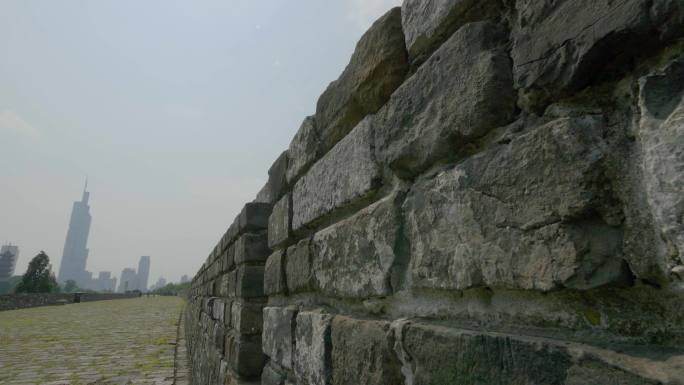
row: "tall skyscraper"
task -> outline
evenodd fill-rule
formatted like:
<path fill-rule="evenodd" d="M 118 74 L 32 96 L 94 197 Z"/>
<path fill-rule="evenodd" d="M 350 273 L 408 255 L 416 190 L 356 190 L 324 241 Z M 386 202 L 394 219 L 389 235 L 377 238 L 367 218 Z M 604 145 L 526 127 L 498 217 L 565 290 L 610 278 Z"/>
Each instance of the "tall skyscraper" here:
<path fill-rule="evenodd" d="M 88 204 L 89 196 L 89 192 L 87 192 L 87 179 L 81 201 L 74 202 L 67 234 L 57 282 L 64 283 L 68 280 L 74 280 L 80 287 L 86 287 L 90 284 L 90 280 L 86 276 L 86 270 L 85 270 L 88 254 L 87 243 L 91 221 L 90 208 Z"/>
<path fill-rule="evenodd" d="M 118 292 L 122 293 L 128 291 L 137 290 L 138 278 L 135 270 L 131 268 L 124 268 L 121 274 Z"/>
<path fill-rule="evenodd" d="M 138 289 L 143 292 L 147 291 L 149 275 L 150 271 L 150 256 L 142 256 L 139 261 L 138 270 Z"/>
<path fill-rule="evenodd" d="M 0 281 L 7 280 L 13 276 L 15 270 L 16 264 L 19 254 L 19 248 L 10 244 L 8 245 L 3 245 L 0 251 Z"/>

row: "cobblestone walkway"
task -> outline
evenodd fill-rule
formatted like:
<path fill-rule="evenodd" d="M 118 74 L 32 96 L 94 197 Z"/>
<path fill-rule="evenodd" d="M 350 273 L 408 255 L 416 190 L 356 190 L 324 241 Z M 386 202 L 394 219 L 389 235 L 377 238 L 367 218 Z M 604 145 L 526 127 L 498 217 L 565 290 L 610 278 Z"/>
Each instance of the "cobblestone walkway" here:
<path fill-rule="evenodd" d="M 174 349 L 179 314 L 182 307 L 182 300 L 176 297 L 153 297 L 95 302 L 0 312 L 0 384 L 84 385 L 89 384 L 173 384 L 174 368 Z"/>

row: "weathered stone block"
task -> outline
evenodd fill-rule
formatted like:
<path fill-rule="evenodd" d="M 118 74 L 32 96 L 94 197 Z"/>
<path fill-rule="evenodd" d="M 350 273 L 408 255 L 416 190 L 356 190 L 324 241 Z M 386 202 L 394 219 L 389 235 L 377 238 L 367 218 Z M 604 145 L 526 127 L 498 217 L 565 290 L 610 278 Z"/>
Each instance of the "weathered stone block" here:
<path fill-rule="evenodd" d="M 311 311 L 304 311 L 297 314 L 296 320 L 294 362 L 293 360 L 294 372 L 298 384 L 316 384 L 324 385 L 329 384 L 331 368 L 328 365 L 331 355 L 331 323 L 333 316 L 329 314 Z"/>
<path fill-rule="evenodd" d="M 228 334 L 225 339 L 225 355 L 231 369 L 240 376 L 244 377 L 248 379 L 260 377 L 263 366 L 265 362 L 265 358 L 261 350 L 261 334 L 250 336 L 242 335 L 233 332 Z"/>
<path fill-rule="evenodd" d="M 216 299 L 213 301 L 212 310 L 212 318 L 219 321 L 223 324 L 224 309 L 225 303 L 220 299 Z"/>
<path fill-rule="evenodd" d="M 306 239 L 301 241 L 296 245 L 289 247 L 287 250 L 285 269 L 285 275 L 287 283 L 287 288 L 289 293 L 293 293 L 310 291 L 315 289 L 315 283 L 312 266 L 313 262 L 310 247 L 310 239 Z"/>
<path fill-rule="evenodd" d="M 288 151 L 288 162 L 286 175 L 287 183 L 291 186 L 300 175 L 306 171 L 311 165 L 323 155 L 323 148 L 320 138 L 320 133 L 317 127 L 315 116 L 309 116 L 304 120 L 295 136 L 290 143 Z"/>
<path fill-rule="evenodd" d="M 236 296 L 243 298 L 263 297 L 264 295 L 263 289 L 264 281 L 264 266 L 250 266 L 242 265 L 238 267 L 237 272 Z"/>
<path fill-rule="evenodd" d="M 218 353 L 222 355 L 225 352 L 223 351 L 224 345 L 224 337 L 225 333 L 224 326 L 222 322 L 214 322 L 212 336 L 212 340 L 214 348 L 217 349 Z"/>
<path fill-rule="evenodd" d="M 232 296 L 235 292 L 231 293 L 229 287 L 230 283 L 229 282 L 230 278 L 229 277 L 230 273 L 225 273 L 218 279 L 219 291 L 219 296 L 224 297 L 228 297 Z"/>
<path fill-rule="evenodd" d="M 453 34 L 392 96 L 389 102 L 378 113 L 373 121 L 377 159 L 382 164 L 387 164 L 402 177 L 416 175 L 438 160 L 452 158 L 464 152 L 468 144 L 488 133 L 491 129 L 508 123 L 514 118 L 516 95 L 512 85 L 511 62 L 505 47 L 505 35 L 502 27 L 491 22 L 479 22 L 466 25 Z"/>
<path fill-rule="evenodd" d="M 286 194 L 273 208 L 273 210 L 269 218 L 268 231 L 268 246 L 273 249 L 274 249 L 289 238 L 291 230 L 291 199 L 289 194 Z"/>
<path fill-rule="evenodd" d="M 325 151 L 329 150 L 362 120 L 366 115 L 374 113 L 386 102 L 391 94 L 402 82 L 408 70 L 408 56 L 405 49 L 401 23 L 401 8 L 394 8 L 375 22 L 358 43 L 350 62 L 338 80 L 331 83 L 318 100 L 316 111 L 316 121 L 321 133 L 321 138 Z"/>
<path fill-rule="evenodd" d="M 269 362 L 264 368 L 261 377 L 261 385 L 284 385 L 285 380 L 286 376 L 277 369 Z"/>
<path fill-rule="evenodd" d="M 584 345 L 539 338 L 491 333 L 481 333 L 435 326 L 412 323 L 404 327 L 397 339 L 396 347 L 402 357 L 410 357 L 409 374 L 415 385 L 426 385 L 438 383 L 483 385 L 490 384 L 565 384 L 580 385 L 619 384 L 630 385 L 663 383 L 652 378 L 666 379 L 676 371 L 671 367 L 660 366 L 661 372 L 643 369 L 656 363 L 647 359 L 640 359 Z"/>
<path fill-rule="evenodd" d="M 608 203 L 602 164 L 606 149 L 602 136 L 604 129 L 600 116 L 583 116 L 572 118 L 563 118 L 531 129 L 514 137 L 510 141 L 467 159 L 458 165 L 416 185 L 405 204 L 407 219 L 406 227 L 412 253 L 412 280 L 415 287 L 450 289 L 464 289 L 481 286 L 500 288 L 550 290 L 559 287 L 587 289 L 622 280 L 624 269 L 621 252 L 621 230 L 607 224 L 600 214 Z"/>
<path fill-rule="evenodd" d="M 230 297 L 235 297 L 237 293 L 238 279 L 238 270 L 236 269 L 226 274 L 227 278 L 226 283 L 227 296 Z"/>
<path fill-rule="evenodd" d="M 252 335 L 261 333 L 263 321 L 262 318 L 262 310 L 265 303 L 259 302 L 249 302 L 241 300 L 237 300 L 232 303 L 231 317 L 232 317 L 231 325 L 234 330 L 244 335 Z"/>
<path fill-rule="evenodd" d="M 225 302 L 224 308 L 223 321 L 223 322 L 226 328 L 227 329 L 232 327 L 232 306 L 233 302 L 234 301 L 227 299 L 223 301 Z"/>
<path fill-rule="evenodd" d="M 240 231 L 240 214 L 238 214 L 234 219 L 227 231 L 227 235 L 229 240 L 229 243 L 234 242 Z"/>
<path fill-rule="evenodd" d="M 285 250 L 278 250 L 270 255 L 265 265 L 264 282 L 264 293 L 267 295 L 272 295 L 284 293 L 286 291 L 285 272 L 284 266 L 285 258 Z"/>
<path fill-rule="evenodd" d="M 268 227 L 268 219 L 271 213 L 272 207 L 271 203 L 260 203 L 253 202 L 245 204 L 238 218 L 239 222 L 239 232 L 255 232 L 269 228 Z"/>
<path fill-rule="evenodd" d="M 225 252 L 224 259 L 225 257 L 224 264 L 224 270 L 228 271 L 232 270 L 235 266 L 235 247 L 234 243 L 229 246 L 228 246 Z"/>
<path fill-rule="evenodd" d="M 292 224 L 293 230 L 297 230 L 340 207 L 347 205 L 367 195 L 377 189 L 380 184 L 380 170 L 374 158 L 373 149 L 373 137 L 370 119 L 365 119 L 348 135 L 310 169 L 307 174 L 296 183 L 293 193 L 293 215 Z"/>
<path fill-rule="evenodd" d="M 294 344 L 294 337 L 296 309 L 292 307 L 287 308 L 273 307 L 267 307 L 263 309 L 263 332 L 262 336 L 263 346 L 263 352 L 270 357 L 270 360 L 287 369 L 292 369 L 292 360 Z"/>
<path fill-rule="evenodd" d="M 236 240 L 234 245 L 235 253 L 235 263 L 238 264 L 253 262 L 265 262 L 270 253 L 270 249 L 268 247 L 268 235 L 265 231 L 261 233 L 245 233 Z"/>
<path fill-rule="evenodd" d="M 588 85 L 595 79 L 597 74 L 616 61 L 627 61 L 657 47 L 662 41 L 681 34 L 684 6 L 681 2 L 668 0 L 628 0 L 624 1 L 602 0 L 567 0 L 555 2 L 532 0 L 518 0 L 516 4 L 518 21 L 513 23 L 511 55 L 513 59 L 516 88 L 522 88 L 528 95 L 522 104 L 535 108 L 540 99 L 561 97 Z"/>
<path fill-rule="evenodd" d="M 400 227 L 400 221 L 394 205 L 395 196 L 392 195 L 361 210 L 351 217 L 320 231 L 314 235 L 311 246 L 313 255 L 313 271 L 318 288 L 324 293 L 330 296 L 363 298 L 375 296 L 385 296 L 392 293 L 392 270 L 397 258 L 394 249 Z"/>
<path fill-rule="evenodd" d="M 684 100 L 684 56 L 681 56 L 663 68 L 639 80 L 639 111 L 638 136 L 640 148 L 642 183 L 647 201 L 639 204 L 641 210 L 647 211 L 652 217 L 653 224 L 650 237 L 635 237 L 629 243 L 643 243 L 639 254 L 629 256 L 630 265 L 640 277 L 658 281 L 674 272 L 679 266 L 684 265 Z M 646 229 L 637 229 L 636 233 L 639 234 Z M 653 243 L 646 243 L 649 238 Z M 674 273 L 673 278 L 678 279 Z"/>
<path fill-rule="evenodd" d="M 261 202 L 274 203 L 278 201 L 287 190 L 287 182 L 286 175 L 288 164 L 288 152 L 287 150 L 282 153 L 279 156 L 273 163 L 268 172 L 268 181 L 259 192 L 254 202 Z"/>
<path fill-rule="evenodd" d="M 486 19 L 494 16 L 501 11 L 501 2 L 497 0 L 404 0 L 402 7 L 402 21 L 407 49 L 413 65 L 421 63 L 457 30 L 462 26 L 468 23 Z"/>
<path fill-rule="evenodd" d="M 332 342 L 332 364 L 331 381 L 332 385 L 355 384 L 380 385 L 399 385 L 405 383 L 401 371 L 401 365 L 390 344 L 389 323 L 381 321 L 362 321 L 336 315 L 332 322 L 331 336 Z"/>

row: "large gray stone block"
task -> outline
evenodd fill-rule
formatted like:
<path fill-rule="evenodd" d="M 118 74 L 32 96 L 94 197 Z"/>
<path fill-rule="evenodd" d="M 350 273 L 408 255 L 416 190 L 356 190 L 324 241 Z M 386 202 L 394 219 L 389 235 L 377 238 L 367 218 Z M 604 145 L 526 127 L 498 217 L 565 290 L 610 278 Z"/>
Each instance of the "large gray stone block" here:
<path fill-rule="evenodd" d="M 518 385 L 535 384 L 602 385 L 606 384 L 627 385 L 639 385 L 667 383 L 682 383 L 678 377 L 679 370 L 674 363 L 682 356 L 671 356 L 668 364 L 661 361 L 628 355 L 580 344 L 540 338 L 471 331 L 414 323 L 408 323 L 397 329 L 396 349 L 400 356 L 406 357 L 405 367 L 414 385 L 449 384 L 487 385 L 492 384 L 507 384 Z"/>
<path fill-rule="evenodd" d="M 377 160 L 382 164 L 387 164 L 402 177 L 411 177 L 427 168 L 437 160 L 456 157 L 463 154 L 468 144 L 488 133 L 491 129 L 509 123 L 514 117 L 516 96 L 512 83 L 511 62 L 505 47 L 505 31 L 501 26 L 488 22 L 478 22 L 466 25 L 453 34 L 392 96 L 387 104 L 377 114 L 373 122 Z"/>
<path fill-rule="evenodd" d="M 296 319 L 294 360 L 293 364 L 294 368 L 294 373 L 298 384 L 303 385 L 328 385 L 330 382 L 330 369 L 329 365 L 331 354 L 331 322 L 334 316 L 314 311 L 304 311 L 298 313 Z"/>
<path fill-rule="evenodd" d="M 341 316 L 337 316 L 333 319 L 331 332 L 332 348 L 332 360 L 331 385 L 355 384 L 378 385 L 404 385 L 404 380 L 401 371 L 401 365 L 390 344 L 390 331 L 388 322 L 358 320 Z"/>
<path fill-rule="evenodd" d="M 260 334 L 262 331 L 262 326 L 263 322 L 262 317 L 262 310 L 265 303 L 258 301 L 253 302 L 244 300 L 237 300 L 232 303 L 231 318 L 231 327 L 240 334 L 247 335 L 251 335 Z"/>
<path fill-rule="evenodd" d="M 287 241 L 290 236 L 291 230 L 291 199 L 289 194 L 287 194 L 279 201 L 274 205 L 273 210 L 269 218 L 268 231 L 268 245 L 271 249 L 275 249 L 284 242 Z"/>
<path fill-rule="evenodd" d="M 286 377 L 287 376 L 276 368 L 269 362 L 264 368 L 262 373 L 261 380 L 261 385 L 284 385 Z"/>
<path fill-rule="evenodd" d="M 325 152 L 329 150 L 367 115 L 376 112 L 387 100 L 391 94 L 402 82 L 408 69 L 408 61 L 401 24 L 401 8 L 394 8 L 374 23 L 372 27 L 362 36 L 348 65 L 338 80 L 332 82 L 318 100 L 316 111 L 316 118 Z"/>
<path fill-rule="evenodd" d="M 241 265 L 236 270 L 236 283 L 235 296 L 243 298 L 248 298 L 263 297 L 264 295 L 263 289 L 264 271 L 264 266 L 253 266 Z"/>
<path fill-rule="evenodd" d="M 277 250 L 269 256 L 265 266 L 264 279 L 264 293 L 267 295 L 283 294 L 286 290 L 286 285 L 284 264 L 285 262 L 285 250 Z"/>
<path fill-rule="evenodd" d="M 238 264 L 256 262 L 265 262 L 270 253 L 270 249 L 268 247 L 268 235 L 266 231 L 261 233 L 246 233 L 239 237 L 234 243 L 235 253 L 235 263 Z"/>
<path fill-rule="evenodd" d="M 462 26 L 470 22 L 487 19 L 494 16 L 501 11 L 501 2 L 497 0 L 404 0 L 402 6 L 402 21 L 406 45 L 413 66 L 422 62 L 456 31 Z"/>
<path fill-rule="evenodd" d="M 392 195 L 361 210 L 353 216 L 320 231 L 313 236 L 311 247 L 313 255 L 313 270 L 318 289 L 329 296 L 362 298 L 376 296 L 385 296 L 392 293 L 391 279 L 393 265 L 397 257 L 394 251 L 400 224 L 394 205 L 394 196 Z"/>
<path fill-rule="evenodd" d="M 645 258 L 642 254 L 630 259 L 630 264 L 639 276 L 650 278 L 669 275 L 678 266 L 684 265 L 684 71 L 684 56 L 681 56 L 663 68 L 639 80 L 639 113 L 638 134 L 644 191 L 647 198 L 646 209 L 653 217 L 653 238 L 659 242 L 650 248 L 654 254 L 652 258 Z"/>
<path fill-rule="evenodd" d="M 517 20 L 513 23 L 511 55 L 514 61 L 515 86 L 522 89 L 528 98 L 521 104 L 534 108 L 548 98 L 559 98 L 588 85 L 596 80 L 596 75 L 607 68 L 614 70 L 616 61 L 626 62 L 658 46 L 664 40 L 668 40 L 682 33 L 684 6 L 680 1 L 664 0 L 565 0 L 561 1 L 517 0 Z"/>
<path fill-rule="evenodd" d="M 287 287 L 289 293 L 294 293 L 311 291 L 315 289 L 315 282 L 312 265 L 313 264 L 310 243 L 310 239 L 304 239 L 297 244 L 292 246 L 287 249 L 286 257 L 285 272 Z"/>
<path fill-rule="evenodd" d="M 310 169 L 307 174 L 296 183 L 293 192 L 293 215 L 292 224 L 293 230 L 297 230 L 340 207 L 350 204 L 376 190 L 380 183 L 380 170 L 375 160 L 373 152 L 373 136 L 370 119 L 365 119 L 348 135 Z"/>
<path fill-rule="evenodd" d="M 232 332 L 225 337 L 225 357 L 231 369 L 240 376 L 246 379 L 258 379 L 261 375 L 262 370 L 265 363 L 265 358 L 262 352 L 261 345 L 261 335 L 259 334 L 250 336 Z"/>
<path fill-rule="evenodd" d="M 405 203 L 406 227 L 412 253 L 411 275 L 414 287 L 449 289 L 463 289 L 486 286 L 496 288 L 550 290 L 560 287 L 586 289 L 621 281 L 624 273 L 621 229 L 609 226 L 600 214 L 609 200 L 602 162 L 606 149 L 602 136 L 604 129 L 601 116 L 583 116 L 572 118 L 563 118 L 530 129 L 513 137 L 509 143 L 503 143 L 475 156 L 416 185 Z"/>
<path fill-rule="evenodd" d="M 239 232 L 254 232 L 267 229 L 269 217 L 272 209 L 272 204 L 268 203 L 262 203 L 250 202 L 244 206 L 238 217 L 239 225 Z"/>
<path fill-rule="evenodd" d="M 267 307 L 263 309 L 263 332 L 262 336 L 263 346 L 263 351 L 272 361 L 285 368 L 292 369 L 292 362 L 294 343 L 295 317 L 297 312 L 294 307 L 283 308 L 279 307 Z"/>
<path fill-rule="evenodd" d="M 309 116 L 304 120 L 299 129 L 290 143 L 288 150 L 288 162 L 286 175 L 287 183 L 291 185 L 297 180 L 299 176 L 303 173 L 317 160 L 323 155 L 323 148 L 320 137 L 320 133 L 317 126 L 315 116 Z"/>

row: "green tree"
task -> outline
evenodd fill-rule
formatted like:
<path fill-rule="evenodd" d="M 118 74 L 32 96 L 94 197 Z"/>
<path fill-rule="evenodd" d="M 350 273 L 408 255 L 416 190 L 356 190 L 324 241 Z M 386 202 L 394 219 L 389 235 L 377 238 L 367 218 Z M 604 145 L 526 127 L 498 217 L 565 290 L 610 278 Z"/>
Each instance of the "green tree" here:
<path fill-rule="evenodd" d="M 74 292 L 79 291 L 79 288 L 74 280 L 67 280 L 65 283 L 63 290 L 66 293 L 70 293 Z"/>
<path fill-rule="evenodd" d="M 32 259 L 25 274 L 23 276 L 21 282 L 17 285 L 16 290 L 17 293 L 46 293 L 59 292 L 59 286 L 56 281 L 50 270 L 49 259 L 48 255 L 43 251 L 42 251 Z"/>

